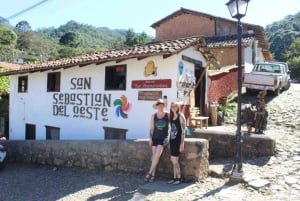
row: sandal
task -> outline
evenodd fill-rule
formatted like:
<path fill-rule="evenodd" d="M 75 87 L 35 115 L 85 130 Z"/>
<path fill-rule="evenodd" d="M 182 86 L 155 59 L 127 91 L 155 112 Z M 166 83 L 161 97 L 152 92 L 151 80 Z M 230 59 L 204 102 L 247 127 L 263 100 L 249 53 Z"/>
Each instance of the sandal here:
<path fill-rule="evenodd" d="M 181 178 L 176 179 L 172 184 L 174 185 L 177 185 L 181 183 L 182 182 Z"/>
<path fill-rule="evenodd" d="M 150 172 L 149 174 L 148 172 L 144 178 L 144 181 L 147 182 L 150 180 L 151 176 Z"/>
<path fill-rule="evenodd" d="M 150 183 L 155 181 L 155 176 L 152 175 L 149 180 Z"/>
<path fill-rule="evenodd" d="M 176 178 L 174 178 L 166 183 L 170 184 L 173 184 L 176 180 Z"/>

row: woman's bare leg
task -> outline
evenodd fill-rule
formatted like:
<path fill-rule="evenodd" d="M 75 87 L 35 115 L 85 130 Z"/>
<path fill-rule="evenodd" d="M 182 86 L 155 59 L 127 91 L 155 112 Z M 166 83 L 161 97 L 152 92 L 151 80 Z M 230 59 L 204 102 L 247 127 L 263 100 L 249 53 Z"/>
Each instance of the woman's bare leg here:
<path fill-rule="evenodd" d="M 156 146 L 152 146 L 152 160 L 149 172 L 152 176 L 155 176 L 157 166 L 159 162 L 160 157 L 163 151 L 163 147 L 162 145 L 158 145 Z"/>
<path fill-rule="evenodd" d="M 171 160 L 173 165 L 174 174 L 174 178 L 180 179 L 181 177 L 181 173 L 179 161 L 179 157 L 171 156 Z"/>

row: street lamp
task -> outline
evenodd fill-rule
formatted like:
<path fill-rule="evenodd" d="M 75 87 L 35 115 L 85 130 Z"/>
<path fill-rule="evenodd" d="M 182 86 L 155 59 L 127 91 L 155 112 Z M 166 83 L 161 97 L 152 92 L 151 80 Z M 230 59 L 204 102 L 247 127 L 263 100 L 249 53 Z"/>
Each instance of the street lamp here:
<path fill-rule="evenodd" d="M 236 142 L 236 151 L 235 155 L 234 164 L 231 176 L 231 179 L 240 180 L 242 180 L 243 173 L 242 166 L 242 146 L 241 125 L 241 111 L 242 79 L 242 48 L 241 50 L 242 42 L 242 25 L 240 19 L 246 15 L 249 0 L 231 0 L 227 3 L 226 4 L 232 17 L 237 19 L 237 31 L 238 53 L 238 102 L 237 121 Z"/>

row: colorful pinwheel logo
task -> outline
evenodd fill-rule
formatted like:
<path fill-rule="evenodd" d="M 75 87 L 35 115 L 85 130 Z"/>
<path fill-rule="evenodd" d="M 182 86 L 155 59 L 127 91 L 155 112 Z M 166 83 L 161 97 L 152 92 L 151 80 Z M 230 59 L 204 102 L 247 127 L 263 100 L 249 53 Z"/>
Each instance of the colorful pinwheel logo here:
<path fill-rule="evenodd" d="M 129 114 L 125 113 L 129 111 L 131 107 L 131 102 L 130 104 L 127 100 L 127 97 L 123 95 L 119 98 L 121 99 L 116 99 L 113 103 L 116 108 L 115 113 L 117 117 L 128 118 L 128 115 Z"/>

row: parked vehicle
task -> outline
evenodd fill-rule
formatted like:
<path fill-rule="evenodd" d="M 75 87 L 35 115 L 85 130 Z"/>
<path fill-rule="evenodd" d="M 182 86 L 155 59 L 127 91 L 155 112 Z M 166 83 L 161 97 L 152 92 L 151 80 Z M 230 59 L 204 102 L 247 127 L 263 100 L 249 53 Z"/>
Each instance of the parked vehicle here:
<path fill-rule="evenodd" d="M 291 81 L 290 76 L 290 72 L 286 63 L 282 62 L 273 62 L 271 63 L 259 63 L 255 64 L 251 72 L 249 73 L 245 73 L 243 79 L 243 86 L 246 87 L 246 91 L 257 90 L 261 91 L 262 90 L 266 90 L 273 91 L 276 95 L 280 95 L 281 90 L 285 90 L 289 89 Z"/>
<path fill-rule="evenodd" d="M 0 145 L 0 170 L 4 168 L 6 166 L 7 160 L 7 151 L 6 147 L 1 144 Z"/>

